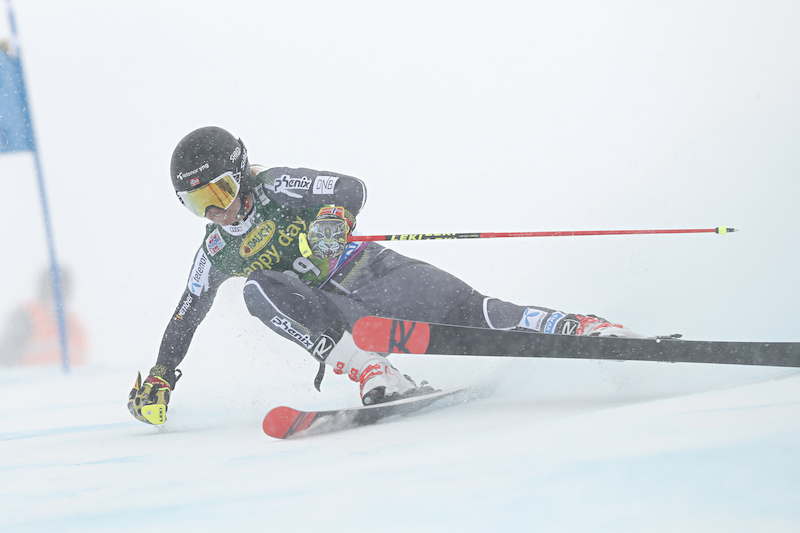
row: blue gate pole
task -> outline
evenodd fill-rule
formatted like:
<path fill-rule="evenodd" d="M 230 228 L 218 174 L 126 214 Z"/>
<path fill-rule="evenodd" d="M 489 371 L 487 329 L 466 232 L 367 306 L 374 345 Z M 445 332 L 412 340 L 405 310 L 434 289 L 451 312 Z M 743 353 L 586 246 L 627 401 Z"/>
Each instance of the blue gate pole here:
<path fill-rule="evenodd" d="M 64 304 L 62 296 L 61 278 L 56 257 L 52 228 L 45 187 L 44 178 L 34 132 L 25 82 L 20 48 L 17 34 L 16 25 L 11 0 L 7 0 L 9 21 L 13 40 L 16 46 L 16 59 L 18 63 L 20 78 L 20 90 L 22 101 L 28 108 L 28 117 L 30 121 L 30 129 L 32 150 L 34 157 L 35 166 L 46 234 L 56 315 L 58 326 L 63 371 L 68 372 L 70 368 L 67 329 Z"/>

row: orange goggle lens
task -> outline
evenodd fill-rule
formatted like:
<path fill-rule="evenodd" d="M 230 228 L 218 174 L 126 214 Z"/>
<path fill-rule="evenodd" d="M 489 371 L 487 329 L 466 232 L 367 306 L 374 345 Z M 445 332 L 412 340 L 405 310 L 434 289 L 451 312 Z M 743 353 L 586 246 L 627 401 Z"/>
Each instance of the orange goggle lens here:
<path fill-rule="evenodd" d="M 213 206 L 224 210 L 228 208 L 236 197 L 239 191 L 239 183 L 235 180 L 232 172 L 226 172 L 205 185 L 196 189 L 188 191 L 182 191 L 177 193 L 183 204 L 197 216 L 204 217 L 208 208 Z"/>

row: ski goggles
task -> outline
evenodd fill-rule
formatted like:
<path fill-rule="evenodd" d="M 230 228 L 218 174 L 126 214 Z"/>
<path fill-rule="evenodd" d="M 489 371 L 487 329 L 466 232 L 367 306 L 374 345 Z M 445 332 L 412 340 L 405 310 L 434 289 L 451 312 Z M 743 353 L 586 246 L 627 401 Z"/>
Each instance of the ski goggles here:
<path fill-rule="evenodd" d="M 208 207 L 217 207 L 223 210 L 228 209 L 238 194 L 240 186 L 233 173 L 229 171 L 217 177 L 207 184 L 199 188 L 187 191 L 179 191 L 177 194 L 183 204 L 194 214 L 204 218 Z"/>

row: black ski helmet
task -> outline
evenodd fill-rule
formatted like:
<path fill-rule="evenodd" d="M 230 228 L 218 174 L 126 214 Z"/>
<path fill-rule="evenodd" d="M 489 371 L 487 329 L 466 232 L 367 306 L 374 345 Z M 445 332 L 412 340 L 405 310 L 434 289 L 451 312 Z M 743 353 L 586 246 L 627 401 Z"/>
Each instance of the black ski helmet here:
<path fill-rule="evenodd" d="M 222 128 L 210 126 L 197 129 L 185 136 L 178 144 L 173 153 L 170 167 L 172 183 L 178 197 L 185 207 L 197 215 L 203 217 L 208 206 L 214 206 L 226 209 L 233 202 L 242 187 L 247 188 L 250 176 L 250 167 L 246 149 L 242 141 L 238 139 Z"/>

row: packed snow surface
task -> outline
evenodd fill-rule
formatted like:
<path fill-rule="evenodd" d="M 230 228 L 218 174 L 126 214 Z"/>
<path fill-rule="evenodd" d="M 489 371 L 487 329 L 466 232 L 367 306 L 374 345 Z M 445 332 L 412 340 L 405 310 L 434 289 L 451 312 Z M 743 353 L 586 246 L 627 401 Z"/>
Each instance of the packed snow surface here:
<path fill-rule="evenodd" d="M 800 372 L 789 369 L 657 363 L 392 356 L 402 370 L 444 386 L 472 383 L 483 396 L 472 401 L 359 429 L 282 441 L 265 436 L 260 420 L 269 409 L 282 403 L 301 408 L 331 408 L 358 404 L 357 387 L 345 378 L 328 375 L 321 394 L 311 388 L 312 373 L 286 371 L 283 358 L 255 358 L 238 371 L 192 365 L 176 388 L 165 426 L 153 427 L 134 420 L 125 409 L 126 393 L 136 376 L 111 367 L 89 367 L 64 374 L 56 369 L 12 369 L 0 375 L 0 473 L 0 528 L 4 531 L 132 531 L 156 525 L 166 530 L 349 531 L 363 529 L 387 531 L 797 531 L 800 526 L 800 457 Z"/>

